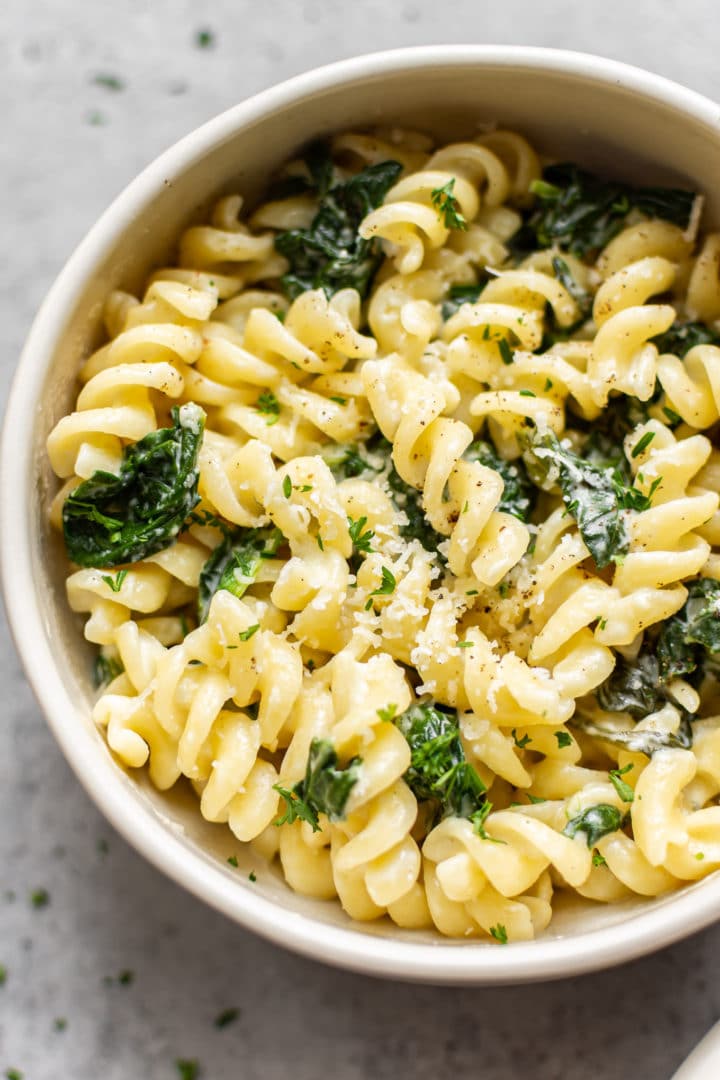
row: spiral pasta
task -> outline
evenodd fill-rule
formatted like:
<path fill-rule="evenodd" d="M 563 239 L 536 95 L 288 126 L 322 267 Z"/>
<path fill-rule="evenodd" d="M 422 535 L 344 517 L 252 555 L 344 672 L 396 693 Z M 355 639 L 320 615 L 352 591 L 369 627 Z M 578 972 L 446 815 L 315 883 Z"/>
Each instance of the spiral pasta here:
<path fill-rule="evenodd" d="M 720 868 L 720 698 L 715 675 L 720 644 L 720 452 L 712 442 L 720 413 L 719 234 L 698 234 L 702 200 L 684 191 L 611 185 L 567 163 L 546 167 L 522 134 L 497 129 L 440 147 L 423 133 L 389 128 L 337 134 L 287 164 L 249 215 L 239 194 L 220 198 L 207 221 L 183 231 L 175 264 L 153 272 L 142 296 L 113 291 L 105 305 L 106 342 L 82 362 L 75 408 L 48 435 L 48 457 L 61 483 L 48 512 L 71 558 L 66 597 L 97 653 L 94 719 L 122 767 L 145 768 L 160 791 L 185 781 L 197 795 L 199 812 L 276 865 L 291 889 L 340 904 L 350 918 L 503 943 L 531 939 L 549 926 L 555 894 L 569 889 L 596 903 L 657 896 Z"/>

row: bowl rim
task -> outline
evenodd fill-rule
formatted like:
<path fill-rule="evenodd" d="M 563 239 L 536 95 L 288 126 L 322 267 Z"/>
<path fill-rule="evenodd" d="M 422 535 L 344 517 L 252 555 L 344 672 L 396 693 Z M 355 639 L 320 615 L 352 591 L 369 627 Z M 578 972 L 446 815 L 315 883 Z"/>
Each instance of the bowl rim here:
<path fill-rule="evenodd" d="M 579 52 L 513 45 L 431 45 L 364 54 L 301 73 L 234 106 L 187 134 L 152 162 L 114 199 L 67 260 L 37 313 L 23 349 L 8 398 L 0 454 L 0 554 L 3 590 L 11 633 L 30 684 L 62 752 L 91 799 L 129 844 L 170 878 L 230 918 L 267 939 L 313 959 L 366 974 L 423 982 L 480 985 L 527 982 L 572 976 L 625 962 L 681 939 L 711 924 L 720 914 L 720 874 L 614 924 L 586 932 L 516 944 L 507 950 L 477 942 L 463 947 L 453 942 L 419 943 L 373 935 L 360 927 L 339 927 L 288 909 L 233 880 L 222 867 L 193 851 L 145 800 L 132 796 L 124 778 L 92 730 L 65 722 L 75 707 L 61 681 L 35 592 L 32 561 L 31 468 L 36 407 L 58 336 L 94 268 L 117 243 L 125 228 L 173 175 L 182 172 L 217 145 L 275 110 L 354 80 L 428 67 L 496 66 L 566 74 L 609 86 L 621 86 L 720 131 L 720 109 L 709 99 L 663 77 L 617 61 Z"/>

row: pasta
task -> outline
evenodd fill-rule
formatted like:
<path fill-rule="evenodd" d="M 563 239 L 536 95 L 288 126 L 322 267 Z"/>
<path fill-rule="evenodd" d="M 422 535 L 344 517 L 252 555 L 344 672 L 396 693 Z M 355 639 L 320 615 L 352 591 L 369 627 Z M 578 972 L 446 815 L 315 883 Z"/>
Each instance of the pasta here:
<path fill-rule="evenodd" d="M 116 759 L 129 770 L 146 767 L 155 786 L 193 785 L 201 814 L 277 864 L 291 889 L 340 904 L 354 921 L 388 918 L 399 926 L 505 943 L 532 938 L 549 926 L 555 892 L 570 890 L 598 904 L 662 894 L 720 868 L 720 703 L 716 676 L 720 647 L 720 449 L 713 444 L 720 411 L 720 233 L 700 234 L 701 199 L 689 192 L 608 183 L 570 164 L 546 165 L 521 134 L 499 130 L 440 147 L 422 133 L 391 129 L 339 134 L 286 165 L 249 216 L 239 195 L 221 198 L 207 223 L 184 230 L 175 265 L 154 271 L 141 298 L 117 290 L 106 299 L 107 342 L 83 361 L 75 407 L 48 436 L 48 456 L 62 483 L 49 511 L 71 559 L 66 594 L 97 654 L 95 719 Z"/>

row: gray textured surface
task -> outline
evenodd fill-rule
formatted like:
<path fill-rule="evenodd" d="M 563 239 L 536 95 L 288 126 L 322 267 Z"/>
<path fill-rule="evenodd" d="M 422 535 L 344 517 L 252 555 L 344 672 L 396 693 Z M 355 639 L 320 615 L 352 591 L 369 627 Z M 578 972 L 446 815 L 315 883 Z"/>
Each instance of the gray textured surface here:
<path fill-rule="evenodd" d="M 4 629 L 0 652 L 3 698 L 0 747 L 0 962 L 9 972 L 0 992 L 0 1073 L 12 1065 L 29 1080 L 172 1080 L 177 1057 L 198 1058 L 205 1080 L 308 1078 L 327 1072 L 343 1080 L 479 1075 L 490 1080 L 532 1076 L 537 1080 L 665 1080 L 720 1012 L 719 927 L 638 964 L 570 983 L 479 991 L 406 987 L 346 975 L 285 954 L 232 925 L 169 883 L 114 836 L 74 780 L 38 714 Z M 495 41 L 559 46 L 598 52 L 660 71 L 718 98 L 716 0 L 692 0 L 680 11 L 670 0 L 606 0 L 599 6 L 568 0 L 481 2 L 298 0 L 259 4 L 233 0 L 153 0 L 43 0 L 3 6 L 0 46 L 0 89 L 4 134 L 0 151 L 0 234 L 5 257 L 0 275 L 3 397 L 32 314 L 62 263 L 100 211 L 140 168 L 180 135 L 228 105 L 290 74 L 330 60 L 377 48 L 442 41 Z M 117 93 L 92 84 L 97 72 L 120 75 L 126 87 Z M 195 48 L 194 31 L 207 25 L 217 35 L 214 49 Z M 238 1006 L 239 1020 L 220 1031 L 212 1024 L 219 1011 Z M 41 886 L 50 891 L 49 907 L 33 910 L 28 893 Z M 135 973 L 130 985 L 105 982 L 127 968 Z M 53 1030 L 56 1017 L 68 1018 L 66 1031 Z"/>

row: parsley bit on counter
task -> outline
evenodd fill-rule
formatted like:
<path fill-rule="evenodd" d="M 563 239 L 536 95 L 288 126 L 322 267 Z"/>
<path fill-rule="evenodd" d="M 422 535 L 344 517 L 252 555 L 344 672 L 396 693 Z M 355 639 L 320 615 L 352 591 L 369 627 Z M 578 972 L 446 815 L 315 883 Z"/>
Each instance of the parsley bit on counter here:
<path fill-rule="evenodd" d="M 214 1022 L 214 1026 L 219 1029 L 221 1029 L 229 1025 L 238 1019 L 239 1015 L 239 1010 L 233 1007 L 223 1010 L 216 1018 Z"/>

